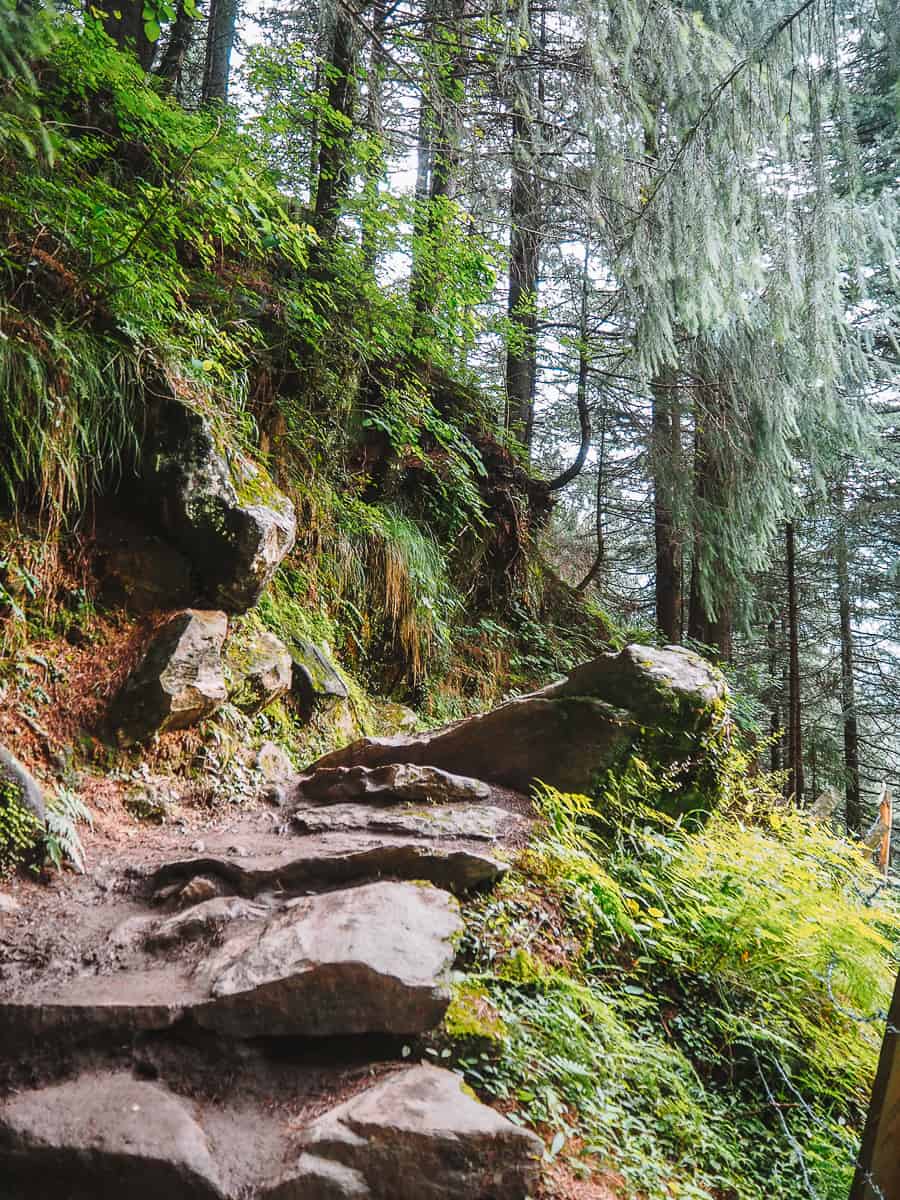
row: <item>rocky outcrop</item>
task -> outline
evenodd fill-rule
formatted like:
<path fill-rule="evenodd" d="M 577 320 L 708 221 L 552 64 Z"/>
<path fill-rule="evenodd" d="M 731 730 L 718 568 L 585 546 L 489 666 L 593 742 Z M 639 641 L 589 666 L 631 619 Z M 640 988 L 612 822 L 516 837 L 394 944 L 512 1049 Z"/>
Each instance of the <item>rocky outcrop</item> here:
<path fill-rule="evenodd" d="M 188 557 L 206 595 L 214 605 L 230 612 L 243 612 L 255 604 L 295 540 L 296 521 L 292 503 L 277 490 L 262 470 L 240 454 L 219 448 L 209 420 L 169 394 L 151 405 L 150 434 L 142 452 L 142 477 L 147 501 L 166 536 Z"/>
<path fill-rule="evenodd" d="M 327 711 L 340 701 L 348 699 L 349 690 L 334 665 L 322 649 L 311 642 L 295 641 L 291 646 L 293 665 L 291 690 L 302 716 L 308 721 L 317 711 Z"/>
<path fill-rule="evenodd" d="M 281 640 L 270 631 L 263 631 L 252 637 L 248 642 L 240 644 L 229 643 L 226 659 L 230 674 L 234 682 L 231 699 L 241 710 L 249 714 L 260 712 L 290 691 L 292 683 L 292 661 L 290 652 Z"/>
<path fill-rule="evenodd" d="M 167 610 L 190 603 L 196 591 L 188 560 L 173 547 L 159 538 L 140 538 L 135 533 L 127 544 L 114 547 L 106 553 L 103 559 L 103 596 L 107 604 L 124 606 L 138 613 L 147 613 L 158 610 Z"/>
<path fill-rule="evenodd" d="M 332 1192 L 336 1196 L 355 1196 L 382 1200 L 518 1200 L 536 1185 L 543 1145 L 537 1137 L 466 1095 L 458 1075 L 424 1065 L 396 1074 L 332 1110 L 303 1131 L 300 1140 L 301 1155 L 274 1188 L 266 1193 L 266 1200 L 301 1200 L 321 1192 L 304 1190 L 310 1177 L 328 1178 L 327 1165 L 343 1168 L 343 1178 L 354 1190 Z"/>
<path fill-rule="evenodd" d="M 46 814 L 42 790 L 31 774 L 8 749 L 0 744 L 0 806 L 9 798 L 5 793 L 10 792 L 20 804 L 30 812 L 43 825 L 46 820 Z"/>
<path fill-rule="evenodd" d="M 525 792 L 538 780 L 564 791 L 589 792 L 599 775 L 625 753 L 644 726 L 659 724 L 671 732 L 703 733 L 717 720 L 717 705 L 728 693 L 722 677 L 700 657 L 678 647 L 662 649 L 631 645 L 619 654 L 603 655 L 575 669 L 565 680 L 532 694 L 435 731 L 404 737 L 361 739 L 318 760 L 310 769 L 311 774 L 342 768 L 382 768 L 399 763 L 438 768 Z"/>
<path fill-rule="evenodd" d="M 213 713 L 226 699 L 227 691 L 222 668 L 221 653 L 227 631 L 227 618 L 223 612 L 209 612 L 190 609 L 178 614 L 165 625 L 150 645 L 142 661 L 122 689 L 112 707 L 110 721 L 120 740 L 126 744 L 147 740 L 155 734 L 192 725 Z"/>

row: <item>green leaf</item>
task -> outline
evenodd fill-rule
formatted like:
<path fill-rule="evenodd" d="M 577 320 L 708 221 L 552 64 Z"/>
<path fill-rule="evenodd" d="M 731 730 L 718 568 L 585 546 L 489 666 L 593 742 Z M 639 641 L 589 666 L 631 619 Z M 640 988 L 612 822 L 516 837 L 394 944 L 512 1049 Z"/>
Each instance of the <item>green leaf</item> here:
<path fill-rule="evenodd" d="M 157 41 L 161 34 L 161 27 L 154 18 L 153 20 L 145 20 L 143 28 L 146 37 L 149 42 L 153 43 Z"/>

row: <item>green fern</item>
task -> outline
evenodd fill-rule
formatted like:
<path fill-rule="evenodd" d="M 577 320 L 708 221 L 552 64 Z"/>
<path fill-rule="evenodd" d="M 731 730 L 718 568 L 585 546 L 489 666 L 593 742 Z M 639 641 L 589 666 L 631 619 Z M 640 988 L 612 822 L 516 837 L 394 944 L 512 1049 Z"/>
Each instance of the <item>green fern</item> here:
<path fill-rule="evenodd" d="M 84 849 L 76 827 L 80 823 L 93 828 L 92 815 L 80 797 L 70 790 L 64 789 L 47 804 L 46 819 L 46 832 L 44 836 L 45 861 L 60 872 L 68 862 L 78 873 L 83 873 L 85 868 Z"/>

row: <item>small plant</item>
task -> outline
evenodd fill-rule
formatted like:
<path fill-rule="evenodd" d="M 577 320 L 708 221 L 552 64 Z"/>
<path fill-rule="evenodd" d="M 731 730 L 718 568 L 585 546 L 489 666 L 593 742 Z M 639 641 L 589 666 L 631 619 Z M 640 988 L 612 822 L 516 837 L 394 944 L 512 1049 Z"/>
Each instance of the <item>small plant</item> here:
<path fill-rule="evenodd" d="M 9 875 L 25 862 L 39 841 L 41 825 L 36 815 L 22 800 L 18 787 L 12 781 L 0 778 L 0 878 Z"/>
<path fill-rule="evenodd" d="M 57 870 L 61 870 L 68 863 L 79 873 L 83 873 L 85 865 L 84 850 L 76 826 L 81 823 L 93 828 L 91 813 L 80 797 L 70 789 L 64 789 L 48 802 L 46 813 L 46 830 L 43 840 L 45 861 Z"/>

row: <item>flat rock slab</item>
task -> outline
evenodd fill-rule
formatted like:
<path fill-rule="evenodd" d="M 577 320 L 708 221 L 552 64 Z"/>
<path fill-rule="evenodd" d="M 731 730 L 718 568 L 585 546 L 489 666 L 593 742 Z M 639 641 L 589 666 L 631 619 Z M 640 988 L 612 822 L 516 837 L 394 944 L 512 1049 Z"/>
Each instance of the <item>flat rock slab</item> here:
<path fill-rule="evenodd" d="M 459 1076 L 425 1065 L 398 1069 L 311 1121 L 303 1115 L 302 1100 L 282 1100 L 274 1112 L 262 1092 L 248 1096 L 179 1095 L 164 1082 L 139 1080 L 124 1070 L 93 1069 L 64 1082 L 20 1093 L 0 1104 L 0 1193 L 4 1200 L 51 1197 L 66 1200 L 234 1200 L 524 1200 L 535 1183 L 542 1145 L 539 1139 L 464 1093 Z"/>
<path fill-rule="evenodd" d="M 341 803 L 324 806 L 299 806 L 291 813 L 291 824 L 299 833 L 310 834 L 352 831 L 405 835 L 423 838 L 466 839 L 494 842 L 512 836 L 529 825 L 525 819 L 504 809 L 485 804 L 425 805 L 406 805 L 375 809 L 364 803 Z"/>
<path fill-rule="evenodd" d="M 494 882 L 507 870 L 507 865 L 480 840 L 441 840 L 431 826 L 432 837 L 391 835 L 372 832 L 337 831 L 308 837 L 257 833 L 242 838 L 241 831 L 207 840 L 203 853 L 162 864 L 152 876 L 156 888 L 206 875 L 219 878 L 243 896 L 252 897 L 267 890 L 294 891 L 314 889 L 381 877 L 426 881 L 458 893 Z"/>
<path fill-rule="evenodd" d="M 312 1197 L 361 1198 L 376 1200 L 523 1200 L 536 1183 L 543 1146 L 540 1139 L 464 1093 L 460 1077 L 441 1069 L 423 1065 L 396 1074 L 331 1111 L 304 1130 L 299 1138 L 301 1153 L 276 1186 L 264 1194 L 267 1200 L 308 1200 Z M 328 1175 L 328 1167 L 343 1169 L 343 1176 Z M 323 1180 L 320 1191 L 313 1183 Z"/>
<path fill-rule="evenodd" d="M 457 902 L 445 891 L 425 885 L 384 881 L 266 906 L 230 898 L 213 898 L 179 914 L 144 925 L 129 921 L 128 939 L 144 947 L 143 958 L 133 956 L 127 969 L 49 980 L 0 1004 L 0 1044 L 61 1034 L 80 1039 L 104 1035 L 114 1038 L 167 1029 L 187 1019 L 199 1026 L 238 1038 L 269 1036 L 315 1037 L 348 1034 L 417 1034 L 439 1025 L 449 1001 L 447 981 L 462 923 Z M 207 939 L 213 935 L 225 936 L 224 945 L 212 949 Z M 111 936 L 123 937 L 119 926 Z"/>

